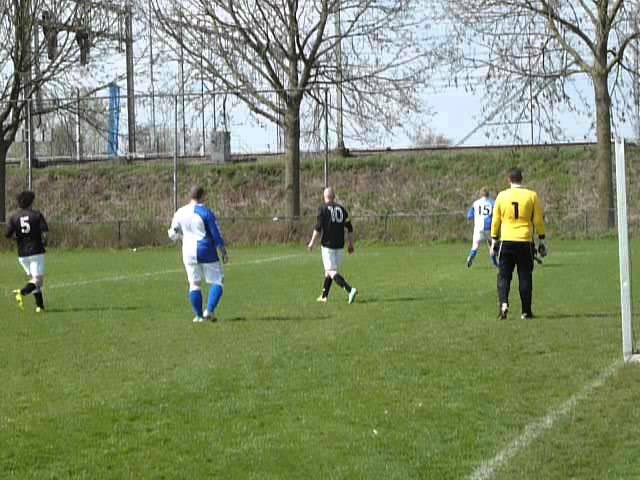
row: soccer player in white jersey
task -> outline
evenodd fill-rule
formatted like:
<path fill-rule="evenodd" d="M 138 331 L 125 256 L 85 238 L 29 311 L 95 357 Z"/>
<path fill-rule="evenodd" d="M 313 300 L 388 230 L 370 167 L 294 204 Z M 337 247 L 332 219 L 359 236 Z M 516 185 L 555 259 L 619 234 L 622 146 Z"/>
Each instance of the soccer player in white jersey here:
<path fill-rule="evenodd" d="M 203 204 L 207 194 L 201 186 L 193 186 L 190 192 L 190 202 L 175 212 L 168 234 L 172 241 L 182 240 L 182 248 L 183 260 L 189 283 L 189 299 L 195 314 L 193 322 L 198 323 L 209 320 L 216 321 L 215 310 L 223 294 L 223 270 L 220 261 L 220 256 L 223 263 L 227 263 L 228 259 L 226 250 L 217 220 L 213 212 Z M 212 286 L 208 297 L 207 308 L 203 312 L 202 284 L 203 280 Z"/>
<path fill-rule="evenodd" d="M 487 243 L 487 247 L 490 248 L 491 242 L 491 229 L 493 210 L 495 201 L 490 195 L 488 188 L 484 187 L 480 190 L 481 197 L 474 201 L 472 206 L 469 210 L 467 216 L 467 220 L 473 220 L 474 224 L 472 247 L 467 258 L 466 263 L 467 267 L 471 267 L 476 256 L 480 245 L 483 241 Z M 495 256 L 490 256 L 495 267 L 497 267 L 497 261 Z"/>

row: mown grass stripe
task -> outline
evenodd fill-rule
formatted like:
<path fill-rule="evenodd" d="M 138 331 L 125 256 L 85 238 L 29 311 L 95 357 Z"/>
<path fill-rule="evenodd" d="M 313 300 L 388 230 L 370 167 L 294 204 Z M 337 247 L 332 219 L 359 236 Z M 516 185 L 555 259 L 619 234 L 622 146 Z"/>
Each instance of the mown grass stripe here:
<path fill-rule="evenodd" d="M 469 476 L 469 480 L 488 480 L 494 477 L 498 470 L 540 437 L 547 431 L 553 428 L 556 423 L 566 416 L 581 402 L 585 400 L 597 389 L 603 386 L 609 378 L 615 374 L 624 363 L 620 360 L 615 362 L 599 374 L 595 379 L 557 408 L 550 410 L 545 416 L 526 426 L 523 433 L 491 459 L 484 462 Z"/>

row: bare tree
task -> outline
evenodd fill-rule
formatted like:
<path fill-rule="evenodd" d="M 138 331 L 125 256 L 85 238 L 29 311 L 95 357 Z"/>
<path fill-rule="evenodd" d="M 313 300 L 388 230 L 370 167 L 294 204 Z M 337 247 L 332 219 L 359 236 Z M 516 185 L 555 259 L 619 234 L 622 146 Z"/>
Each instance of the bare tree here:
<path fill-rule="evenodd" d="M 292 218 L 300 216 L 300 185 L 299 178 L 301 125 L 307 118 L 313 125 L 320 117 L 314 110 L 313 103 L 320 109 L 330 107 L 324 103 L 324 89 L 335 86 L 338 76 L 345 105 L 345 115 L 364 132 L 373 122 L 390 129 L 400 126 L 403 113 L 416 110 L 419 105 L 417 88 L 428 70 L 428 59 L 415 34 L 426 26 L 418 18 L 418 0 L 189 0 L 177 4 L 162 0 L 153 0 L 153 9 L 165 34 L 184 50 L 186 62 L 197 68 L 204 62 L 209 80 L 236 94 L 252 111 L 281 127 L 286 133 L 287 158 L 285 179 L 287 215 Z M 337 62 L 336 51 L 342 51 L 343 61 Z M 335 16 L 340 15 L 340 28 L 335 28 Z"/>
<path fill-rule="evenodd" d="M 581 108 L 569 93 L 572 77 L 585 74 L 593 87 L 597 141 L 597 171 L 598 207 L 594 213 L 597 225 L 604 229 L 613 225 L 613 198 L 611 152 L 612 120 L 612 97 L 629 68 L 628 46 L 639 37 L 637 20 L 638 2 L 619 0 L 582 0 L 570 1 L 548 0 L 449 0 L 447 13 L 453 18 L 452 27 L 456 41 L 452 45 L 450 55 L 454 60 L 454 79 L 488 93 L 486 98 L 494 105 L 486 120 L 502 117 L 502 123 L 518 124 L 528 120 L 533 127 L 535 107 L 540 128 L 548 128 L 552 136 L 558 133 L 554 128 L 553 109 L 562 103 L 570 109 Z M 623 98 L 620 105 L 630 105 Z"/>
<path fill-rule="evenodd" d="M 427 127 L 422 127 L 418 129 L 413 137 L 413 142 L 416 147 L 447 147 L 451 145 L 451 139 L 442 134 L 434 132 L 431 128 Z"/>
<path fill-rule="evenodd" d="M 75 97 L 75 80 L 89 73 L 81 65 L 90 64 L 90 51 L 104 53 L 104 47 L 99 42 L 103 37 L 114 38 L 113 30 L 118 29 L 119 18 L 107 2 L 68 0 L 6 0 L 0 7 L 0 221 L 4 221 L 6 216 L 6 161 L 8 152 L 22 126 L 30 149 L 34 147 L 33 123 L 26 121 L 29 116 L 36 125 L 45 114 L 60 110 L 74 110 L 74 103 L 61 104 L 54 97 Z M 91 76 L 95 79 L 98 72 L 94 69 Z M 47 101 L 47 97 L 55 99 Z"/>

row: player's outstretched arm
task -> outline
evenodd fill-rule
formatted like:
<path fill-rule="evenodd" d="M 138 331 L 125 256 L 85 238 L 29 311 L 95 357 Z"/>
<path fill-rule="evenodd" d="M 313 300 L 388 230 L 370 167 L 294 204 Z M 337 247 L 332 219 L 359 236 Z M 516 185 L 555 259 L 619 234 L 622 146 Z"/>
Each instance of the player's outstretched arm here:
<path fill-rule="evenodd" d="M 313 248 L 316 241 L 320 234 L 320 232 L 319 231 L 314 229 L 312 236 L 310 240 L 307 245 L 308 250 L 311 251 Z"/>
<path fill-rule="evenodd" d="M 467 218 L 468 221 L 474 220 L 475 215 L 475 211 L 473 207 L 473 206 L 468 210 L 466 218 Z"/>
<path fill-rule="evenodd" d="M 489 252 L 492 257 L 497 255 L 497 245 L 498 239 L 494 237 L 492 237 L 490 244 L 490 248 Z"/>
<path fill-rule="evenodd" d="M 352 225 L 350 221 L 347 221 L 345 224 L 346 231 L 347 249 L 348 253 L 351 254 L 355 252 L 354 246 L 353 229 Z"/>
<path fill-rule="evenodd" d="M 223 263 L 224 264 L 228 263 L 229 260 L 227 251 L 225 246 L 223 246 L 219 248 L 219 250 L 220 256 Z"/>
<path fill-rule="evenodd" d="M 178 222 L 176 217 L 174 216 L 170 227 L 168 230 L 168 236 L 170 240 L 174 242 L 182 238 L 182 231 L 179 222 Z"/>
<path fill-rule="evenodd" d="M 545 239 L 545 227 L 544 220 L 543 207 L 541 202 L 537 194 L 534 194 L 534 199 L 533 222 L 535 231 L 541 239 Z"/>
<path fill-rule="evenodd" d="M 537 250 L 540 256 L 545 258 L 548 254 L 548 250 L 544 236 L 540 238 L 539 239 L 538 246 Z"/>
<path fill-rule="evenodd" d="M 347 234 L 347 250 L 349 254 L 353 254 L 355 250 L 354 245 L 353 236 L 351 232 L 350 232 L 348 233 Z"/>
<path fill-rule="evenodd" d="M 10 218 L 6 226 L 5 235 L 6 239 L 11 239 L 14 235 L 16 231 L 15 223 L 13 218 Z"/>

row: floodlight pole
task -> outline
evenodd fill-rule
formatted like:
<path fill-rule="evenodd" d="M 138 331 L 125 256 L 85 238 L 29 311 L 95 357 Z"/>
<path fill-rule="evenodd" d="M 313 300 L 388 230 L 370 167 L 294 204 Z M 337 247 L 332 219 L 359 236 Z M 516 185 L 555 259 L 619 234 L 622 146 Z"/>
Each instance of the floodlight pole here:
<path fill-rule="evenodd" d="M 618 137 L 615 141 L 615 150 L 617 209 L 618 235 L 621 303 L 622 331 L 622 342 L 623 356 L 625 361 L 630 361 L 635 360 L 634 351 L 632 329 L 631 290 L 631 277 L 628 226 L 625 161 L 624 138 Z"/>

